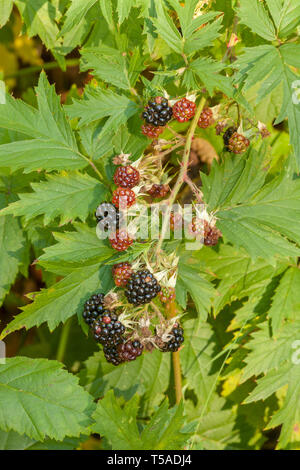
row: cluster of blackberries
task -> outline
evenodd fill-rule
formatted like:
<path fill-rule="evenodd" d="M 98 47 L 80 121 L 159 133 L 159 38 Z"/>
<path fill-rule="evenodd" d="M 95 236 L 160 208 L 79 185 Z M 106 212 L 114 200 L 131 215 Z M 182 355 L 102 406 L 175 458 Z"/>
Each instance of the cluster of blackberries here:
<path fill-rule="evenodd" d="M 156 127 L 159 126 L 165 126 L 172 117 L 173 113 L 172 107 L 169 106 L 167 99 L 159 96 L 149 100 L 147 105 L 142 115 L 146 122 L 147 123 L 152 125 Z"/>
<path fill-rule="evenodd" d="M 140 270 L 132 274 L 128 282 L 127 282 L 125 294 L 129 303 L 136 305 L 140 305 L 150 303 L 157 295 L 160 292 L 161 288 L 158 282 L 151 272 L 147 270 Z"/>
<path fill-rule="evenodd" d="M 162 350 L 164 352 L 174 352 L 178 351 L 178 350 L 184 341 L 184 333 L 182 327 L 177 323 L 175 323 L 170 333 L 171 337 L 172 336 L 170 340 L 166 343 Z"/>
<path fill-rule="evenodd" d="M 86 323 L 90 326 L 94 339 L 103 346 L 103 350 L 106 360 L 112 364 L 117 365 L 123 362 L 132 361 L 142 354 L 143 347 L 138 340 L 126 340 L 124 335 L 125 331 L 125 327 L 118 319 L 118 315 L 113 311 L 111 311 L 104 306 L 104 294 L 93 294 L 88 301 L 87 300 L 84 306 L 83 317 Z"/>

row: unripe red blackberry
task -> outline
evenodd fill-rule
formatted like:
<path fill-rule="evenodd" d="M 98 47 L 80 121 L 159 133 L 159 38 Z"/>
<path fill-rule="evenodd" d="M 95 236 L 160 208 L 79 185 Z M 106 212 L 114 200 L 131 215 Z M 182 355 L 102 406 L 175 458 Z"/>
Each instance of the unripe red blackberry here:
<path fill-rule="evenodd" d="M 229 140 L 228 146 L 228 150 L 233 153 L 237 154 L 241 154 L 245 152 L 250 144 L 250 141 L 244 136 L 235 132 L 231 137 Z"/>
<path fill-rule="evenodd" d="M 174 104 L 173 109 L 173 114 L 175 119 L 180 122 L 185 122 L 189 120 L 195 115 L 196 105 L 195 103 L 191 101 L 186 98 L 182 98 Z"/>
<path fill-rule="evenodd" d="M 140 180 L 140 176 L 139 171 L 130 165 L 125 165 L 127 166 L 122 166 L 117 168 L 114 175 L 114 181 L 116 185 L 121 187 L 124 188 L 132 188 L 138 185 Z"/>
<path fill-rule="evenodd" d="M 136 201 L 136 196 L 134 192 L 131 189 L 127 188 L 118 187 L 113 193 L 112 203 L 118 208 L 124 210 L 127 208 L 131 207 Z"/>
<path fill-rule="evenodd" d="M 88 325 L 92 325 L 95 320 L 101 315 L 102 315 L 105 310 L 104 301 L 104 295 L 105 294 L 101 293 L 99 294 L 95 294 L 93 295 L 85 302 L 84 307 L 83 316 L 84 320 Z"/>
<path fill-rule="evenodd" d="M 214 225 L 210 225 L 208 221 L 194 217 L 189 225 L 189 230 L 190 234 L 195 236 L 199 235 L 203 235 L 203 241 L 204 245 L 209 246 L 213 246 L 217 244 L 219 239 L 222 235 L 221 231 Z"/>
<path fill-rule="evenodd" d="M 114 264 L 113 271 L 113 275 L 114 281 L 116 286 L 121 287 L 125 287 L 127 283 L 133 272 L 132 269 L 131 264 L 127 262 L 123 262 L 115 265 Z"/>
<path fill-rule="evenodd" d="M 154 198 L 162 198 L 166 196 L 170 190 L 170 189 L 168 185 L 158 184 L 153 184 L 151 188 L 148 190 L 148 194 Z"/>
<path fill-rule="evenodd" d="M 144 124 L 140 127 L 142 128 L 142 133 L 148 137 L 152 139 L 157 139 L 161 133 L 162 134 L 164 131 L 164 127 L 156 127 L 150 124 Z"/>
<path fill-rule="evenodd" d="M 125 331 L 125 326 L 118 320 L 118 316 L 113 312 L 109 310 L 104 310 L 103 314 L 98 317 L 92 324 L 92 330 L 95 340 L 105 346 L 111 346 L 119 344 L 122 340 L 122 336 Z"/>
<path fill-rule="evenodd" d="M 118 251 L 124 251 L 128 249 L 133 243 L 133 239 L 129 236 L 125 229 L 120 229 L 113 233 L 109 238 L 110 243 L 112 247 Z"/>
<path fill-rule="evenodd" d="M 235 127 L 230 127 L 224 132 L 223 136 L 223 140 L 224 144 L 226 150 L 228 150 L 228 147 L 229 141 L 232 136 L 237 130 L 237 128 Z"/>
<path fill-rule="evenodd" d="M 110 231 L 114 231 L 120 228 L 122 221 L 122 215 L 117 207 L 110 203 L 104 202 L 99 205 L 95 213 L 95 216 L 97 220 L 100 230 L 105 232 Z"/>
<path fill-rule="evenodd" d="M 179 324 L 180 323 L 175 323 L 170 333 L 171 336 L 172 334 L 172 338 L 166 343 L 165 344 L 162 350 L 164 352 L 177 352 L 184 341 L 184 334 L 183 330 Z"/>
<path fill-rule="evenodd" d="M 150 271 L 146 269 L 147 270 L 140 270 L 132 274 L 127 284 L 125 294 L 129 303 L 136 305 L 140 305 L 150 303 L 154 297 L 155 298 L 161 289 L 161 288 L 158 282 Z"/>
<path fill-rule="evenodd" d="M 201 128 L 205 129 L 212 125 L 214 123 L 214 119 L 212 110 L 209 108 L 204 108 L 202 112 L 198 121 L 198 126 Z"/>
<path fill-rule="evenodd" d="M 178 213 L 171 212 L 170 217 L 170 228 L 173 232 L 176 229 L 180 229 L 182 226 L 182 218 L 181 214 L 177 212 Z"/>
<path fill-rule="evenodd" d="M 142 116 L 145 120 L 147 124 L 150 124 L 156 127 L 161 125 L 161 127 L 165 126 L 170 119 L 171 119 L 173 114 L 172 107 L 169 106 L 167 99 L 159 96 L 149 100 L 147 105 L 144 110 Z"/>
<path fill-rule="evenodd" d="M 215 226 L 211 226 L 207 221 L 204 221 L 204 245 L 209 246 L 215 246 L 218 242 L 222 235 L 221 231 Z"/>
<path fill-rule="evenodd" d="M 166 303 L 170 302 L 175 299 L 175 289 L 171 287 L 162 287 L 162 288 L 158 295 L 161 301 L 161 302 Z"/>
<path fill-rule="evenodd" d="M 117 348 L 118 353 L 120 360 L 126 362 L 135 360 L 135 359 L 141 355 L 143 351 L 143 347 L 139 341 L 137 340 L 130 340 L 126 342 L 118 345 Z"/>

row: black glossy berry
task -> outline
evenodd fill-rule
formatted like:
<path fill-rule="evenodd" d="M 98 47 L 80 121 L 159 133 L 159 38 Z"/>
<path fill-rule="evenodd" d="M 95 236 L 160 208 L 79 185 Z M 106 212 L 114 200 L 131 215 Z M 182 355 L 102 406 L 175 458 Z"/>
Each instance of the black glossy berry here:
<path fill-rule="evenodd" d="M 123 341 L 123 335 L 125 331 L 125 326 L 118 320 L 118 316 L 113 312 L 109 310 L 104 310 L 102 315 L 98 316 L 96 320 L 92 323 L 92 332 L 95 340 L 100 343 L 104 346 L 115 346 L 119 344 Z"/>
<path fill-rule="evenodd" d="M 144 110 L 142 116 L 145 120 L 147 124 L 150 124 L 156 127 L 161 126 L 165 126 L 172 117 L 173 113 L 172 107 L 170 107 L 166 98 L 160 97 L 159 96 L 149 100 L 147 105 Z"/>
<path fill-rule="evenodd" d="M 149 270 L 140 270 L 139 272 L 133 273 L 128 282 L 127 282 L 125 294 L 129 303 L 136 305 L 140 305 L 150 303 L 157 295 L 160 292 L 161 288 L 158 282 L 153 275 Z"/>
<path fill-rule="evenodd" d="M 95 294 L 93 295 L 86 301 L 84 306 L 83 317 L 85 321 L 88 325 L 92 325 L 95 320 L 100 316 L 98 315 L 102 315 L 105 310 L 104 303 L 103 305 L 104 299 L 104 294 L 100 293 L 102 294 Z"/>
<path fill-rule="evenodd" d="M 110 203 L 104 202 L 99 205 L 95 213 L 95 216 L 98 222 L 98 225 L 101 231 L 113 231 L 118 230 L 121 224 L 122 219 L 122 215 L 117 207 Z"/>
<path fill-rule="evenodd" d="M 167 342 L 162 350 L 164 352 L 177 352 L 184 340 L 184 334 L 183 330 L 179 324 L 175 323 L 170 333 L 171 336 L 172 334 L 172 338 Z"/>

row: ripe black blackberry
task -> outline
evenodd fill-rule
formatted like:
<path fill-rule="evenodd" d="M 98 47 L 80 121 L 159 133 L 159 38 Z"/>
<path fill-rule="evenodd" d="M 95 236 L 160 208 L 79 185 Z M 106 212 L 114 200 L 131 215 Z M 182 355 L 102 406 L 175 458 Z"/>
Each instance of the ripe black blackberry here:
<path fill-rule="evenodd" d="M 98 225 L 101 231 L 114 231 L 119 229 L 122 221 L 122 215 L 119 210 L 114 204 L 106 202 L 102 202 L 98 207 L 95 213 L 95 216 L 99 225 Z"/>
<path fill-rule="evenodd" d="M 106 361 L 116 366 L 120 364 L 125 361 L 120 358 L 119 353 L 117 349 L 117 346 L 104 346 L 103 349 Z"/>
<path fill-rule="evenodd" d="M 118 317 L 115 313 L 108 310 L 105 310 L 102 315 L 97 318 L 92 325 L 92 330 L 95 340 L 100 343 L 104 346 L 115 346 L 119 344 L 123 341 L 122 335 L 123 335 L 125 331 L 125 327 L 118 319 Z"/>
<path fill-rule="evenodd" d="M 95 320 L 101 315 L 102 315 L 105 310 L 104 303 L 104 294 L 100 293 L 101 294 L 95 294 L 93 295 L 85 302 L 83 314 L 84 321 L 89 325 L 92 325 Z"/>
<path fill-rule="evenodd" d="M 130 340 L 128 341 L 118 345 L 116 349 L 117 349 L 119 359 L 123 362 L 133 361 L 134 360 L 141 355 L 143 351 L 143 347 L 141 343 L 137 340 L 132 341 Z"/>
<path fill-rule="evenodd" d="M 153 275 L 149 270 L 139 270 L 131 276 L 127 284 L 125 294 L 129 303 L 136 305 L 140 305 L 150 303 L 157 295 L 160 292 L 161 288 L 158 282 Z"/>
<path fill-rule="evenodd" d="M 165 345 L 162 350 L 164 352 L 176 352 L 184 341 L 183 330 L 179 324 L 180 323 L 175 323 L 170 333 L 172 337 Z"/>
<path fill-rule="evenodd" d="M 237 128 L 235 127 L 230 127 L 224 132 L 223 137 L 223 139 L 226 151 L 227 149 L 228 151 L 228 147 L 230 139 L 232 136 L 237 130 Z"/>
<path fill-rule="evenodd" d="M 159 96 L 158 97 L 152 98 L 148 101 L 148 105 L 145 108 L 142 116 L 148 124 L 151 124 L 156 127 L 159 126 L 165 126 L 172 117 L 173 113 L 172 107 L 169 106 L 167 99 Z"/>

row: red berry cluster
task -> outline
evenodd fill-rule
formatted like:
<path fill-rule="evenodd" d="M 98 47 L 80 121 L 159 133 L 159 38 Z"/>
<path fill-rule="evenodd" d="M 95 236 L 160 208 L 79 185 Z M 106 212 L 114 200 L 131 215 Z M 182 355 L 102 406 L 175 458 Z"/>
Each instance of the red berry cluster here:
<path fill-rule="evenodd" d="M 213 246 L 217 244 L 222 235 L 221 231 L 215 226 L 208 223 L 208 221 L 194 217 L 189 227 L 190 234 L 195 236 L 199 235 L 203 235 L 203 241 L 204 245 L 209 246 Z"/>
<path fill-rule="evenodd" d="M 114 181 L 116 185 L 121 187 L 124 188 L 129 188 L 131 189 L 139 184 L 140 178 L 140 176 L 139 171 L 130 165 L 128 165 L 124 166 L 118 167 L 114 175 Z"/>
<path fill-rule="evenodd" d="M 185 122 L 189 120 L 195 115 L 196 105 L 195 103 L 191 101 L 186 98 L 182 98 L 174 104 L 173 109 L 173 115 L 175 119 L 179 122 Z"/>
<path fill-rule="evenodd" d="M 116 286 L 121 287 L 125 287 L 133 272 L 132 269 L 131 264 L 127 262 L 123 262 L 115 265 L 114 266 L 112 271 L 114 280 Z"/>
<path fill-rule="evenodd" d="M 198 126 L 201 128 L 205 129 L 212 125 L 214 123 L 214 119 L 212 110 L 209 108 L 204 108 L 202 112 L 198 121 Z"/>
<path fill-rule="evenodd" d="M 123 209 L 123 210 L 132 206 L 136 201 L 136 196 L 134 192 L 131 189 L 127 188 L 118 187 L 113 193 L 112 203 L 118 208 Z"/>
<path fill-rule="evenodd" d="M 148 190 L 148 194 L 154 198 L 162 198 L 166 196 L 170 190 L 170 189 L 168 185 L 158 184 L 153 184 L 151 188 Z"/>
<path fill-rule="evenodd" d="M 159 135 L 163 133 L 165 128 L 163 127 L 157 127 L 153 125 L 149 124 L 143 124 L 141 128 L 142 128 L 142 133 L 148 137 L 153 139 L 157 139 L 159 136 Z"/>

